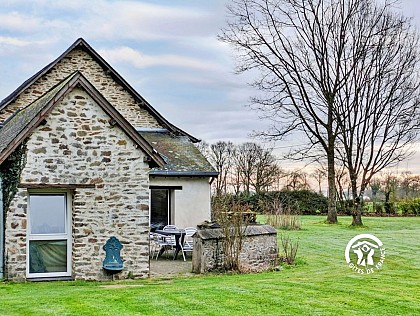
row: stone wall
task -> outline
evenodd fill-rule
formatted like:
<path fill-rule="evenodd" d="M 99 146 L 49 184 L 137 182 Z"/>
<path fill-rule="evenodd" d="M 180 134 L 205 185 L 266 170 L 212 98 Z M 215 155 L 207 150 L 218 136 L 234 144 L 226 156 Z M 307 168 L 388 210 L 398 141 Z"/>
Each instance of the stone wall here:
<path fill-rule="evenodd" d="M 54 66 L 49 72 L 45 74 L 38 80 L 23 92 L 15 101 L 11 103 L 4 109 L 0 111 L 0 123 L 6 119 L 18 109 L 26 106 L 34 101 L 71 74 L 78 70 L 82 73 L 101 94 L 135 127 L 161 127 L 154 117 L 147 112 L 141 105 L 134 100 L 132 96 L 117 83 L 112 78 L 103 68 L 96 63 L 89 54 L 80 49 L 75 49 Z"/>
<path fill-rule="evenodd" d="M 243 271 L 257 272 L 267 270 L 272 268 L 277 265 L 278 252 L 277 243 L 277 232 L 272 226 L 266 225 L 257 225 L 247 226 L 244 234 L 244 238 L 242 250 L 240 254 L 240 266 Z M 203 273 L 222 269 L 224 258 L 223 248 L 224 238 L 222 228 L 206 228 L 204 229 L 199 229 L 194 236 L 194 244 L 192 268 L 193 272 L 198 273 Z"/>
<path fill-rule="evenodd" d="M 94 188 L 75 188 L 72 192 L 72 274 L 75 279 L 98 280 L 110 279 L 102 269 L 102 260 L 106 257 L 102 247 L 111 236 L 116 236 L 124 246 L 121 252 L 124 263 L 124 270 L 115 278 L 125 278 L 129 275 L 135 277 L 146 277 L 149 271 L 148 258 L 149 193 L 148 166 L 144 161 L 144 154 L 118 126 L 111 126 L 107 115 L 82 89 L 75 89 L 57 105 L 46 119 L 46 123 L 35 130 L 28 140 L 27 162 L 21 177 L 21 183 L 28 184 L 70 184 L 93 184 Z M 26 266 L 27 242 L 26 238 L 28 189 L 20 188 L 8 211 L 5 232 L 7 278 L 14 280 L 26 279 Z"/>

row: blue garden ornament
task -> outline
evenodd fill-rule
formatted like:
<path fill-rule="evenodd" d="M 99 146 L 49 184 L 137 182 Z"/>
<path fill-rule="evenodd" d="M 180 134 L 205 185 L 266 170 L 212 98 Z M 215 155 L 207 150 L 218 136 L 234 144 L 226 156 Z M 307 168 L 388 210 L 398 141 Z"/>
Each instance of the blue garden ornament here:
<path fill-rule="evenodd" d="M 115 273 L 121 271 L 123 268 L 123 263 L 120 254 L 120 252 L 123 247 L 119 240 L 116 237 L 112 236 L 106 243 L 103 247 L 104 251 L 106 252 L 106 256 L 103 262 L 103 267 L 104 269 Z"/>

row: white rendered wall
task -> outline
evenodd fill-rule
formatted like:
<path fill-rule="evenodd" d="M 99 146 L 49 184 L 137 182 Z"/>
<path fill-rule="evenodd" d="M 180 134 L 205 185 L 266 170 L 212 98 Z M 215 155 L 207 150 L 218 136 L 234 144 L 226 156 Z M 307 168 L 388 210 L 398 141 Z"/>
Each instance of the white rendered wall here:
<path fill-rule="evenodd" d="M 203 178 L 199 177 L 195 178 L 185 177 L 150 177 L 150 185 L 155 186 L 181 186 L 183 190 L 176 190 L 172 191 L 172 204 L 173 224 L 174 224 L 181 228 L 192 226 L 194 227 L 205 220 L 210 220 L 211 216 L 211 204 L 210 195 L 211 193 L 209 181 L 207 177 Z"/>

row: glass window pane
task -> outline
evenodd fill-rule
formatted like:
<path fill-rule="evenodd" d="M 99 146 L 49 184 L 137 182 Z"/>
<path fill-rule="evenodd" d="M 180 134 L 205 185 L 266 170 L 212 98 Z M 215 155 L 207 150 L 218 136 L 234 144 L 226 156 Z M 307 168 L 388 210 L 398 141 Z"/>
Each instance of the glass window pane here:
<path fill-rule="evenodd" d="M 30 195 L 30 226 L 32 234 L 56 234 L 65 233 L 66 213 L 66 203 L 65 194 L 60 195 Z"/>
<path fill-rule="evenodd" d="M 161 189 L 151 189 L 151 210 L 150 214 L 151 218 L 150 222 L 152 227 L 162 227 L 169 224 L 168 217 L 169 219 L 169 191 Z"/>
<path fill-rule="evenodd" d="M 57 240 L 41 241 L 35 240 L 29 242 L 29 272 L 32 273 L 64 272 L 67 272 L 67 240 Z"/>

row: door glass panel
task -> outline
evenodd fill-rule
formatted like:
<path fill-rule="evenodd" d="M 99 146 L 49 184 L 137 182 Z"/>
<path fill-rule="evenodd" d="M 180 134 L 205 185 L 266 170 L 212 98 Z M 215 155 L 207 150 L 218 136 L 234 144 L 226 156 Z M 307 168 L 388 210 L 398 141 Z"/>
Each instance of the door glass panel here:
<path fill-rule="evenodd" d="M 151 192 L 151 227 L 157 228 L 162 227 L 169 224 L 169 190 L 159 189 L 152 189 Z"/>
<path fill-rule="evenodd" d="M 38 273 L 61 272 L 67 272 L 67 240 L 48 240 L 44 241 L 38 240 L 33 240 L 29 242 L 29 273 Z"/>
<path fill-rule="evenodd" d="M 66 233 L 66 201 L 64 193 L 63 195 L 30 195 L 30 212 L 31 217 L 30 220 L 31 234 L 55 234 Z"/>
<path fill-rule="evenodd" d="M 71 275 L 71 247 L 70 222 L 68 204 L 68 193 L 36 193 L 29 195 L 29 206 L 28 213 L 29 223 L 28 227 L 27 260 L 27 276 L 30 278 L 45 277 L 62 277 Z"/>

